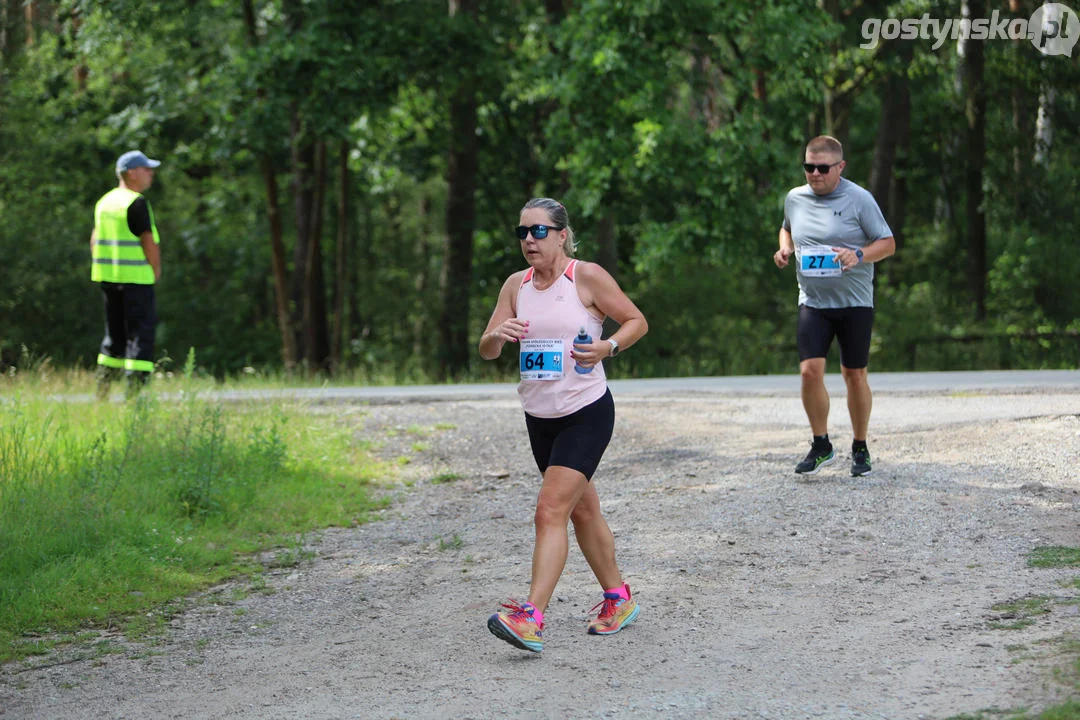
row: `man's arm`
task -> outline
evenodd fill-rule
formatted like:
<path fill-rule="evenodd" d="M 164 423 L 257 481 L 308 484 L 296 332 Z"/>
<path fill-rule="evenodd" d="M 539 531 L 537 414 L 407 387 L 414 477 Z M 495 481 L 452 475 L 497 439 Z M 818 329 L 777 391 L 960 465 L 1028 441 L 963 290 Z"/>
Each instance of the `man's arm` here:
<path fill-rule="evenodd" d="M 154 272 L 155 281 L 159 281 L 161 277 L 161 262 L 158 244 L 154 242 L 153 232 L 147 231 L 140 235 L 140 243 L 147 260 Z"/>
<path fill-rule="evenodd" d="M 790 256 L 794 253 L 794 243 L 790 231 L 782 227 L 779 232 L 779 248 L 774 255 L 774 261 L 778 268 L 783 268 L 788 265 Z"/>
<path fill-rule="evenodd" d="M 894 254 L 896 247 L 894 236 L 888 236 L 876 240 L 863 248 L 863 256 L 862 261 L 872 263 L 879 261 Z"/>
<path fill-rule="evenodd" d="M 140 196 L 129 206 L 127 214 L 128 229 L 139 238 L 142 249 L 147 260 L 154 272 L 155 282 L 161 279 L 161 261 L 159 247 L 154 241 L 152 220 L 148 202 Z"/>
<path fill-rule="evenodd" d="M 833 247 L 837 252 L 837 258 L 844 271 L 861 263 L 873 263 L 895 254 L 895 238 L 890 236 L 877 239 L 862 249 L 863 254 L 860 260 L 855 250 L 844 247 Z"/>

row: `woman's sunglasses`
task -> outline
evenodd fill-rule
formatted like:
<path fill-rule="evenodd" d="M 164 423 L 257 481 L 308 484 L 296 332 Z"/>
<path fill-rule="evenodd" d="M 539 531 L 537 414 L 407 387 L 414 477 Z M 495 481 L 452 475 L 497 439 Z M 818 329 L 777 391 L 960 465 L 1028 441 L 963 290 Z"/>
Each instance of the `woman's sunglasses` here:
<path fill-rule="evenodd" d="M 515 228 L 515 232 L 519 240 L 525 240 L 530 233 L 536 240 L 542 240 L 546 238 L 550 230 L 560 231 L 564 229 L 564 226 L 536 224 L 538 225 L 526 226 L 520 225 Z"/>
<path fill-rule="evenodd" d="M 822 175 L 828 174 L 832 167 L 837 165 L 843 161 L 838 161 L 831 164 L 823 164 L 803 163 L 803 169 L 808 174 L 813 174 L 815 169 Z"/>

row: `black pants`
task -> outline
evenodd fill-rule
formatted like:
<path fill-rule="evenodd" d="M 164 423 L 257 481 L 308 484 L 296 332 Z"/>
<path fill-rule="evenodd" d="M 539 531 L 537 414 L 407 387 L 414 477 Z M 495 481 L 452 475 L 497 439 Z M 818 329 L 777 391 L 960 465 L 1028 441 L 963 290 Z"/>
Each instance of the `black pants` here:
<path fill-rule="evenodd" d="M 101 344 L 98 364 L 107 368 L 125 370 L 128 375 L 137 374 L 148 378 L 153 369 L 155 332 L 157 319 L 154 286 L 142 284 L 121 284 L 102 282 L 106 322 L 104 337 Z"/>

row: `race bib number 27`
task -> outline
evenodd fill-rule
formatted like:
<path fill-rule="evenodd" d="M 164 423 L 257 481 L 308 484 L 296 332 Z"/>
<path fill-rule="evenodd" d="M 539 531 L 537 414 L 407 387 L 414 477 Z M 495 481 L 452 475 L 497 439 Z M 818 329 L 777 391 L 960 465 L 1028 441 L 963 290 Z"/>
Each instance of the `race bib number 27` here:
<path fill-rule="evenodd" d="M 811 246 L 802 248 L 798 252 L 800 273 L 808 277 L 821 277 L 840 276 L 842 272 L 842 267 L 837 257 L 837 253 L 830 246 Z"/>
<path fill-rule="evenodd" d="M 563 339 L 522 339 L 519 358 L 520 370 L 521 381 L 534 381 L 557 380 L 563 377 L 563 358 L 564 348 Z"/>

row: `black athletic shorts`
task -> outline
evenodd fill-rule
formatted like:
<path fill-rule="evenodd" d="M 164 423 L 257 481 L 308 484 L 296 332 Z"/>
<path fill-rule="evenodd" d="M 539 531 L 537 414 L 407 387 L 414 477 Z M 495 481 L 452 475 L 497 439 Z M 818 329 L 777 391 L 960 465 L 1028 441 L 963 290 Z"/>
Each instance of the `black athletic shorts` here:
<path fill-rule="evenodd" d="M 800 305 L 797 328 L 797 343 L 800 362 L 807 359 L 826 357 L 834 336 L 838 341 L 842 366 L 851 369 L 867 368 L 870 346 L 874 311 L 872 307 L 854 307 L 831 309 L 821 309 Z"/>
<path fill-rule="evenodd" d="M 525 414 L 532 452 L 541 474 L 550 466 L 563 466 L 579 471 L 590 481 L 612 436 L 614 425 L 614 405 L 611 393 L 608 389 L 600 399 L 569 415 L 557 418 L 541 418 Z"/>

